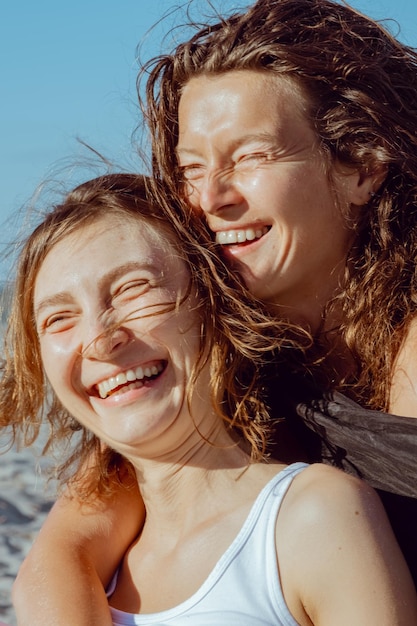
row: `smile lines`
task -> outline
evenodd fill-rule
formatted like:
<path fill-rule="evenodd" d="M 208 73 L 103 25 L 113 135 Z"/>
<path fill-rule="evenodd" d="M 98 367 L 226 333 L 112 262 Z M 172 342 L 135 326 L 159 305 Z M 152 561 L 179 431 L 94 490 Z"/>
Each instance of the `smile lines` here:
<path fill-rule="evenodd" d="M 120 387 L 124 386 L 129 383 L 134 383 L 148 379 L 158 375 L 164 369 L 164 365 L 162 363 L 158 363 L 147 367 L 138 366 L 137 368 L 128 370 L 120 373 L 115 376 L 101 382 L 96 385 L 100 398 L 104 399 Z M 130 387 L 134 388 L 138 385 L 130 385 L 124 390 L 128 391 Z"/>
<path fill-rule="evenodd" d="M 254 229 L 256 228 L 241 229 L 222 231 L 216 232 L 216 243 L 223 245 L 237 244 L 244 243 L 248 241 L 252 241 L 260 238 L 266 234 L 269 229 L 265 227 Z"/>

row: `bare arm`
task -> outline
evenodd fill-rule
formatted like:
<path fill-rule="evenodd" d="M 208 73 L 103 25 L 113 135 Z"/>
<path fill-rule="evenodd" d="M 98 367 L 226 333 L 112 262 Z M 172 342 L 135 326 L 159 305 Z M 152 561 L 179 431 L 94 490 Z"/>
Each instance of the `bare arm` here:
<path fill-rule="evenodd" d="M 384 510 L 375 492 L 367 485 L 332 468 L 315 465 L 298 476 L 283 505 L 282 518 L 277 527 L 277 543 L 284 593 L 289 607 L 297 621 L 303 626 L 352 626 L 368 626 L 373 623 L 382 626 L 417 626 L 417 598 L 413 583 L 401 552 L 395 540 Z"/>
<path fill-rule="evenodd" d="M 13 587 L 13 601 L 19 626 L 43 626 L 48 623 L 57 626 L 111 626 L 111 620 L 104 589 L 115 571 L 122 556 L 141 528 L 144 517 L 143 505 L 138 490 L 120 488 L 112 499 L 101 505 L 80 504 L 77 500 L 63 496 L 56 503 L 49 514 L 28 556 L 22 566 Z"/>

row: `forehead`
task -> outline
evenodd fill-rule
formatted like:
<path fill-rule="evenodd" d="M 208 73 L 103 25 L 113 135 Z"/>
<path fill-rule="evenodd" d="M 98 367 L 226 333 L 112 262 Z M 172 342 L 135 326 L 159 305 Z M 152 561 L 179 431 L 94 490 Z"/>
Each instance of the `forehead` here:
<path fill-rule="evenodd" d="M 36 278 L 35 293 L 40 291 L 42 284 L 57 285 L 64 280 L 75 282 L 85 276 L 93 281 L 117 268 L 121 269 L 134 266 L 147 268 L 155 274 L 164 275 L 169 274 L 174 275 L 183 267 L 185 273 L 185 265 L 179 257 L 172 239 L 165 230 L 161 230 L 155 223 L 133 217 L 109 214 L 98 218 L 68 233 L 52 246 L 41 263 Z"/>
<path fill-rule="evenodd" d="M 220 144 L 233 138 L 237 141 L 245 137 L 267 136 L 274 137 L 308 133 L 310 135 L 313 131 L 309 115 L 309 102 L 301 87 L 289 78 L 270 71 L 259 72 L 250 70 L 239 70 L 217 75 L 203 75 L 192 78 L 185 86 L 180 99 L 178 113 L 179 135 L 177 148 L 179 152 L 193 142 L 193 148 L 201 141 L 216 139 Z"/>
<path fill-rule="evenodd" d="M 64 233 L 50 249 L 47 254 L 59 254 L 59 248 L 67 248 L 69 251 L 73 249 L 82 248 L 86 245 L 98 247 L 103 243 L 105 239 L 114 238 L 114 246 L 117 250 L 116 242 L 132 244 L 139 254 L 147 254 L 150 250 L 155 253 L 166 248 L 174 250 L 173 239 L 166 230 L 156 224 L 153 220 L 149 220 L 145 216 L 136 218 L 128 213 L 110 213 L 91 218 L 84 224 L 70 228 L 68 233 Z"/>
<path fill-rule="evenodd" d="M 180 131 L 185 132 L 189 124 L 195 120 L 202 125 L 209 108 L 213 116 L 213 104 L 218 104 L 214 111 L 228 112 L 230 117 L 239 116 L 243 121 L 247 118 L 255 117 L 260 122 L 269 122 L 275 123 L 282 117 L 299 120 L 308 120 L 309 102 L 307 95 L 301 86 L 288 76 L 280 75 L 271 71 L 238 70 L 216 75 L 203 74 L 192 78 L 183 88 L 179 104 L 179 119 Z"/>

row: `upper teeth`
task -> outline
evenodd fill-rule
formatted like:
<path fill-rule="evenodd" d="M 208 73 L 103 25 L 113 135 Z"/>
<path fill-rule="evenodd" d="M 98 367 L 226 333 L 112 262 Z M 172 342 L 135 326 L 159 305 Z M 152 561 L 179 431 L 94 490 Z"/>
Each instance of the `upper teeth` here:
<path fill-rule="evenodd" d="M 261 237 L 268 232 L 268 227 L 260 227 L 259 229 L 249 228 L 248 229 L 220 231 L 216 233 L 216 243 L 223 245 L 228 244 L 244 243 L 244 242 L 253 240 Z"/>
<path fill-rule="evenodd" d="M 157 364 L 144 368 L 139 366 L 135 369 L 130 369 L 125 372 L 120 373 L 115 376 L 101 382 L 97 386 L 98 391 L 101 398 L 106 398 L 109 393 L 121 385 L 138 380 L 156 375 L 163 370 L 163 364 Z"/>

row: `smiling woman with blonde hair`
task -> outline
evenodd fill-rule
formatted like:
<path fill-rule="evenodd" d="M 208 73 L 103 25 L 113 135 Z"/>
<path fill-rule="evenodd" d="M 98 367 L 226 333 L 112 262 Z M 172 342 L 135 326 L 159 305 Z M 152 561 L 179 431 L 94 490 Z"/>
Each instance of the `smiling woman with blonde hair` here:
<path fill-rule="evenodd" d="M 109 609 L 101 624 L 184 624 L 263 624 L 297 626 L 376 623 L 388 626 L 417 624 L 417 598 L 410 575 L 377 496 L 365 483 L 325 466 L 266 460 L 268 424 L 259 376 L 267 351 L 282 347 L 280 323 L 247 306 L 224 281 L 222 297 L 218 298 L 222 275 L 211 271 L 216 263 L 206 252 L 195 254 L 173 228 L 167 215 L 155 205 L 140 176 L 113 174 L 82 184 L 48 215 L 23 245 L 7 340 L 9 345 L 0 392 L 1 407 L 16 404 L 13 431 L 37 429 L 48 386 L 52 401 L 47 414 L 54 446 L 74 435 L 74 420 L 82 431 L 70 461 L 79 460 L 71 485 L 99 493 L 102 485 L 110 489 L 118 470 L 128 469 L 140 487 L 140 503 L 146 514 L 142 530 L 111 576 L 107 590 Z M 90 475 L 81 477 L 88 464 Z"/>

